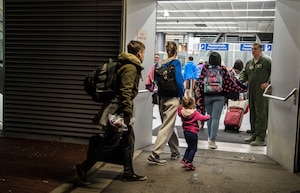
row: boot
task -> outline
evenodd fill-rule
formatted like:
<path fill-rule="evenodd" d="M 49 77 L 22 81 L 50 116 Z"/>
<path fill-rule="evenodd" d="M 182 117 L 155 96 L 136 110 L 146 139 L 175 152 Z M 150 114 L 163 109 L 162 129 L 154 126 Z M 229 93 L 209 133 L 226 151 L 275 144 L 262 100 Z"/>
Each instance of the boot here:
<path fill-rule="evenodd" d="M 255 146 L 266 146 L 266 145 L 265 141 L 263 141 L 256 139 L 256 140 L 251 142 L 250 145 Z"/>

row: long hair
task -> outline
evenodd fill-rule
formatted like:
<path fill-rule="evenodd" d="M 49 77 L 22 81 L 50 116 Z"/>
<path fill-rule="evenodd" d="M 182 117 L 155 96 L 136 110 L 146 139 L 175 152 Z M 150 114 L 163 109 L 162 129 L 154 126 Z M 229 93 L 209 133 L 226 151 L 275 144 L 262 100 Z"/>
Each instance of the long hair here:
<path fill-rule="evenodd" d="M 220 66 L 221 64 L 221 57 L 219 53 L 217 52 L 212 52 L 209 57 L 209 64 L 215 66 Z"/>
<path fill-rule="evenodd" d="M 168 57 L 171 57 L 175 55 L 177 51 L 177 46 L 175 42 L 173 41 L 168 41 L 166 45 L 166 51 L 168 55 Z"/>

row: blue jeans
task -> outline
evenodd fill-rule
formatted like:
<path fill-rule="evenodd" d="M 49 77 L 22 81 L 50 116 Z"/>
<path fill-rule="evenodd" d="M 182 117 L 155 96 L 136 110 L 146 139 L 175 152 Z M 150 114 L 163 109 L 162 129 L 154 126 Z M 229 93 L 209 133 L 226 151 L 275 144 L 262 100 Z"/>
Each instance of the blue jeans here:
<path fill-rule="evenodd" d="M 198 137 L 197 134 L 187 131 L 184 131 L 184 135 L 186 142 L 188 146 L 185 152 L 184 157 L 184 161 L 185 159 L 187 163 L 192 163 L 196 152 L 197 150 L 198 141 Z"/>
<path fill-rule="evenodd" d="M 207 121 L 208 129 L 208 138 L 212 141 L 214 142 L 216 140 L 218 128 L 219 128 L 219 124 L 220 118 L 224 104 L 225 104 L 225 97 L 220 95 L 218 96 L 207 96 L 207 94 L 204 98 L 204 102 L 207 113 L 212 117 Z"/>

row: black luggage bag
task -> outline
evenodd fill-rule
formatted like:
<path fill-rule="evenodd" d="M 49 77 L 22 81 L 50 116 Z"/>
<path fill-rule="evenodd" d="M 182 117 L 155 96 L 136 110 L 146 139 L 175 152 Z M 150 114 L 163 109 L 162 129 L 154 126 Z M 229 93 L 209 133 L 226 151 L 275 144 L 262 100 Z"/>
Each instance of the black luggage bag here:
<path fill-rule="evenodd" d="M 97 134 L 90 137 L 89 142 L 87 154 L 87 158 L 94 151 L 101 152 L 99 156 L 99 161 L 110 163 L 114 164 L 123 165 L 124 163 L 122 156 L 121 147 L 119 146 L 120 140 L 115 140 L 115 138 L 113 137 L 109 137 L 105 135 L 101 134 Z M 99 148 L 101 149 L 96 149 Z"/>

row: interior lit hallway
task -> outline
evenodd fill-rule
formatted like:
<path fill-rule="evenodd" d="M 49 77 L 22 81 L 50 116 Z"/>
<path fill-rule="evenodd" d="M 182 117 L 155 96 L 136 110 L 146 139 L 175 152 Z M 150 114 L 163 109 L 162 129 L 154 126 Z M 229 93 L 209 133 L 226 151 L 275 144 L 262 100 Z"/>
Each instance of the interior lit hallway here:
<path fill-rule="evenodd" d="M 222 142 L 218 142 L 218 137 L 216 141 L 218 147 L 219 148 L 214 151 L 226 151 L 231 152 L 250 153 L 264 155 L 266 155 L 266 146 L 252 146 L 248 144 L 228 143 Z M 161 124 L 161 120 L 159 115 L 158 106 L 159 105 L 155 105 L 153 109 L 153 116 L 154 116 L 152 129 L 154 129 L 160 125 Z M 245 113 L 240 131 L 245 131 L 249 129 L 250 129 L 249 117 L 249 113 Z M 223 122 L 225 116 L 226 108 L 224 108 L 220 119 L 219 130 L 219 132 L 224 132 L 224 127 L 225 127 Z M 207 145 L 207 141 L 201 140 L 199 140 L 198 144 L 198 148 L 201 149 L 208 149 Z M 184 138 L 179 139 L 180 143 L 180 147 L 186 147 L 186 143 Z M 176 121 L 175 126 L 181 126 L 181 121 L 179 117 L 177 117 Z M 238 133 L 230 133 L 234 136 L 238 137 Z M 153 144 L 156 138 L 154 135 L 152 138 L 152 142 Z M 206 129 L 206 125 L 205 124 L 204 129 Z"/>

